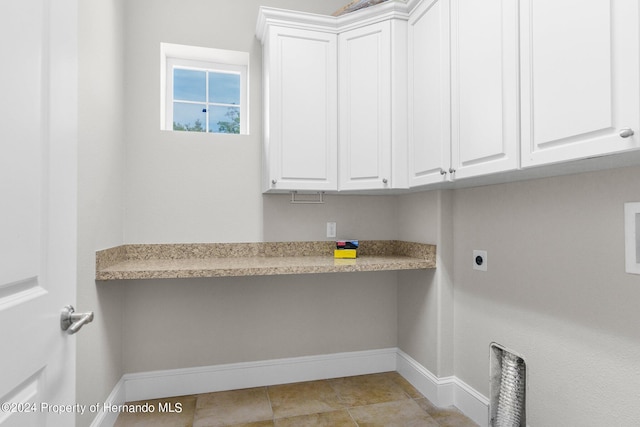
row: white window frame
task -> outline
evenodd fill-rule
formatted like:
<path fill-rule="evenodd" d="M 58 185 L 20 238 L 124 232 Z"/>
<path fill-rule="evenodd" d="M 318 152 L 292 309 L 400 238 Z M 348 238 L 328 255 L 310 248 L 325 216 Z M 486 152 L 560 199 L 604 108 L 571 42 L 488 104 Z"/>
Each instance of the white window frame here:
<path fill-rule="evenodd" d="M 235 51 L 165 43 L 161 43 L 161 112 L 160 125 L 161 129 L 173 131 L 173 68 L 183 68 L 216 72 L 227 72 L 240 74 L 240 129 L 240 134 L 249 135 L 249 53 Z"/>

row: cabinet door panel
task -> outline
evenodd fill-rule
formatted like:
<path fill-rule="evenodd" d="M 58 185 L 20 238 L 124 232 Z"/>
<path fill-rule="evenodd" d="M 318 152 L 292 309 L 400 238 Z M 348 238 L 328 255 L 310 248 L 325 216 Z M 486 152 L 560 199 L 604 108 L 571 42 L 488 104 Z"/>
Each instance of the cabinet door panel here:
<path fill-rule="evenodd" d="M 449 170 L 451 160 L 450 115 L 449 16 L 449 0 L 435 0 L 422 3 L 413 13 L 409 21 L 409 170 L 411 187 L 445 181 L 447 175 L 440 172 Z"/>
<path fill-rule="evenodd" d="M 521 4 L 522 50 L 522 103 L 523 165 L 532 165 L 550 163 L 630 149 L 638 146 L 638 135 L 622 139 L 619 134 L 621 128 L 632 127 L 637 134 L 640 117 L 640 103 L 638 55 L 638 0 L 591 0 L 587 2 L 572 0 L 523 0 Z"/>
<path fill-rule="evenodd" d="M 452 0 L 452 152 L 455 177 L 460 178 L 514 169 L 518 167 L 518 108 L 517 5 L 511 0 Z"/>
<path fill-rule="evenodd" d="M 271 29 L 270 50 L 271 84 L 269 88 L 269 131 L 271 179 L 276 181 L 274 188 L 292 190 L 337 190 L 337 49 L 336 36 L 332 34 L 302 30 L 275 27 Z"/>
<path fill-rule="evenodd" d="M 390 178 L 391 122 L 391 57 L 390 26 L 388 21 L 339 34 L 340 97 L 340 189 L 368 189 L 385 188 L 389 183 Z"/>

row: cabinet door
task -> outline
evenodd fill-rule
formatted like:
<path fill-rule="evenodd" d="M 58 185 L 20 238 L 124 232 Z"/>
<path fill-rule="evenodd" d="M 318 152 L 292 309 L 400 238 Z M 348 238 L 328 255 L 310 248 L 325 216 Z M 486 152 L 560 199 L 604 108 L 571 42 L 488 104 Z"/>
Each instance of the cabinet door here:
<path fill-rule="evenodd" d="M 518 11 L 517 2 L 512 0 L 452 0 L 452 157 L 452 167 L 456 179 L 515 169 L 518 167 L 519 152 L 518 113 Z"/>
<path fill-rule="evenodd" d="M 265 47 L 264 73 L 265 77 L 265 127 L 264 131 L 265 145 L 265 190 L 337 190 L 337 36 L 333 34 L 274 26 L 270 28 Z"/>
<path fill-rule="evenodd" d="M 604 154 L 636 148 L 640 142 L 639 33 L 639 6 L 637 0 L 595 0 L 585 1 L 553 0 L 521 0 L 522 108 L 522 160 L 524 166 L 544 164 Z M 636 135 L 621 134 L 624 128 L 631 128 Z"/>
<path fill-rule="evenodd" d="M 339 34 L 339 110 L 340 190 L 346 190 L 387 188 L 391 186 L 391 53 L 390 22 L 386 21 Z"/>
<path fill-rule="evenodd" d="M 428 0 L 422 2 L 412 13 L 408 23 L 409 65 L 409 179 L 411 187 L 446 181 L 451 161 L 450 109 L 449 10 L 449 0 Z"/>

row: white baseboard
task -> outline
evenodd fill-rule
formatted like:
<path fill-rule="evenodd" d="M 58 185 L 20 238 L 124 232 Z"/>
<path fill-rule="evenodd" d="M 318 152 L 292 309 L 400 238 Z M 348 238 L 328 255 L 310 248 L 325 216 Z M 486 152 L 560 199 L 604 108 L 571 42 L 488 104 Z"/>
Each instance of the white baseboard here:
<path fill-rule="evenodd" d="M 404 352 L 397 349 L 397 371 L 436 406 L 443 407 L 454 405 L 467 416 L 482 427 L 487 427 L 489 422 L 489 400 L 480 393 L 455 376 L 441 378 L 437 377 Z"/>
<path fill-rule="evenodd" d="M 454 405 L 454 377 L 438 378 L 423 366 L 401 350 L 397 349 L 397 365 L 396 370 L 415 387 L 429 400 L 437 406 L 444 407 Z"/>
<path fill-rule="evenodd" d="M 124 375 L 107 399 L 108 404 L 118 405 L 127 402 L 246 388 L 350 376 L 392 371 L 397 371 L 412 384 L 435 405 L 444 407 L 454 405 L 482 427 L 486 427 L 488 423 L 488 399 L 460 380 L 455 377 L 438 378 L 408 355 L 397 348 L 351 352 L 261 361 L 129 374 Z M 112 427 L 117 417 L 117 413 L 99 412 L 90 427 Z"/>
<path fill-rule="evenodd" d="M 118 382 L 106 400 L 105 403 L 109 405 L 120 405 L 126 403 L 126 389 L 124 377 L 123 376 Z M 118 412 L 110 412 L 102 410 L 97 415 L 91 423 L 90 427 L 112 427 L 115 423 L 118 416 Z"/>
<path fill-rule="evenodd" d="M 133 401 L 245 388 L 315 380 L 390 371 L 394 371 L 396 366 L 396 348 L 300 357 L 182 369 L 124 375 L 127 401 Z"/>
<path fill-rule="evenodd" d="M 454 401 L 454 405 L 459 409 L 467 416 L 482 427 L 488 427 L 489 423 L 489 399 L 458 378 L 455 378 Z"/>

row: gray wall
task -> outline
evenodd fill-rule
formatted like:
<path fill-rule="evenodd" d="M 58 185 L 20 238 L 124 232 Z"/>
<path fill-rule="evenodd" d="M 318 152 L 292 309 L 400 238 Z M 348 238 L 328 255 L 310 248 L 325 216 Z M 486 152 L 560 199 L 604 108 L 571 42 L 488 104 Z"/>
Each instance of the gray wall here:
<path fill-rule="evenodd" d="M 325 195 L 325 204 L 320 205 L 308 204 L 290 204 L 290 195 L 264 195 L 263 203 L 264 241 L 300 241 L 333 240 L 326 238 L 326 223 L 330 221 L 337 223 L 337 234 L 339 238 L 350 238 L 384 240 L 396 239 L 398 227 L 397 217 L 400 213 L 397 196 L 359 196 Z"/>
<path fill-rule="evenodd" d="M 95 320 L 77 335 L 77 399 L 80 404 L 91 404 L 104 401 L 124 372 L 122 362 L 122 322 L 123 288 L 119 285 L 104 286 L 95 284 L 95 250 L 123 244 L 124 161 L 123 112 L 123 56 L 122 52 L 124 36 L 122 22 L 123 0 L 84 0 L 79 3 L 79 75 L 78 184 L 78 281 L 76 309 L 80 311 L 95 311 Z M 78 415 L 78 426 L 88 425 L 96 414 Z"/>
<path fill-rule="evenodd" d="M 528 367 L 528 424 L 535 426 L 565 426 L 640 425 L 640 358 L 640 309 L 640 276 L 625 273 L 624 258 L 623 203 L 640 200 L 640 167 L 460 190 L 454 193 L 455 313 L 455 375 L 488 397 L 489 344 L 494 341 L 523 355 Z M 488 272 L 472 270 L 472 252 L 475 248 L 488 250 Z"/>
<path fill-rule="evenodd" d="M 398 346 L 438 376 L 455 375 L 487 396 L 489 345 L 493 340 L 524 355 L 529 367 L 528 410 L 530 425 L 639 425 L 640 370 L 637 355 L 640 351 L 639 278 L 624 273 L 622 203 L 639 200 L 640 167 L 459 190 L 437 191 L 396 196 L 329 196 L 324 206 L 289 205 L 286 197 L 260 194 L 261 49 L 253 34 L 259 4 L 329 14 L 347 1 L 256 0 L 215 2 L 200 0 L 88 0 L 80 5 L 80 156 L 78 308 L 96 310 L 96 321 L 78 336 L 78 397 L 84 402 L 103 401 L 123 373 Z M 324 239 L 326 221 L 337 221 L 339 236 L 366 239 L 394 238 L 438 244 L 437 271 L 188 280 L 135 281 L 94 285 L 93 279 L 94 250 L 125 243 L 222 242 Z M 251 52 L 251 134 L 246 136 L 206 135 L 159 131 L 159 42 L 181 43 Z M 489 251 L 489 272 L 471 270 L 472 249 Z M 89 425 L 86 415 L 78 425 Z"/>
<path fill-rule="evenodd" d="M 453 375 L 453 252 L 453 203 L 452 192 L 448 190 L 424 192 L 400 196 L 398 206 L 398 239 L 437 245 L 437 269 L 433 271 L 417 271 L 399 272 L 398 289 L 398 347 L 436 375 L 442 377 Z"/>
<path fill-rule="evenodd" d="M 344 5 L 344 0 L 317 1 L 311 0 L 254 0 L 232 1 L 184 0 L 138 0 L 126 2 L 126 93 L 125 98 L 127 162 L 126 173 L 126 212 L 125 235 L 128 243 L 219 242 L 260 241 L 268 224 L 263 224 L 261 187 L 262 71 L 261 46 L 254 33 L 260 5 L 329 14 Z M 250 53 L 250 135 L 226 135 L 160 131 L 160 42 L 245 51 Z"/>
<path fill-rule="evenodd" d="M 395 347 L 397 343 L 396 277 L 394 272 L 378 273 L 275 276 L 243 278 L 142 281 L 129 283 L 125 300 L 125 319 L 128 326 L 124 333 L 124 358 L 126 372 L 132 372 L 191 367 Z"/>
<path fill-rule="evenodd" d="M 325 205 L 290 205 L 288 196 L 261 195 L 261 46 L 254 33 L 259 5 L 325 13 L 329 14 L 344 5 L 344 0 L 319 1 L 263 0 L 214 2 L 201 0 L 171 1 L 140 0 L 126 3 L 125 95 L 126 187 L 125 239 L 127 243 L 228 242 L 326 239 L 326 221 L 337 221 L 339 236 L 363 239 L 394 239 L 397 207 L 395 197 L 352 196 L 344 197 L 328 196 Z M 397 345 L 397 274 L 386 274 L 296 276 L 224 279 L 126 282 L 124 286 L 124 320 L 123 363 L 125 372 L 134 372 L 347 351 L 393 347 Z M 163 42 L 246 51 L 250 52 L 251 135 L 208 135 L 160 131 L 159 45 Z"/>

